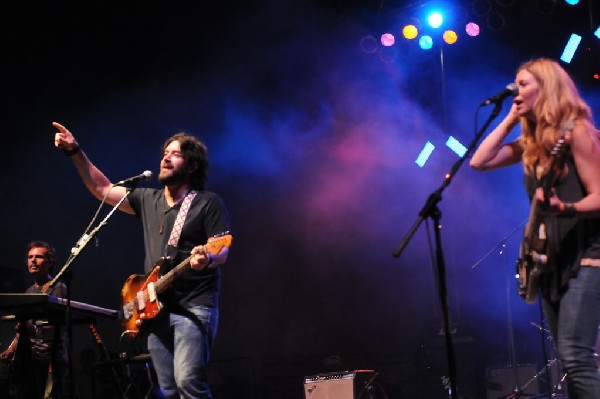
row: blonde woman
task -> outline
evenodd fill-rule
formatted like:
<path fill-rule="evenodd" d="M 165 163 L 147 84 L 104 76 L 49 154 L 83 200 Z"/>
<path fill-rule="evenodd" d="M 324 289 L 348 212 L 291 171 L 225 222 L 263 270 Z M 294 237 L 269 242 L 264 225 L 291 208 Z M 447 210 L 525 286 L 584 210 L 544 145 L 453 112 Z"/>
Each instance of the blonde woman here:
<path fill-rule="evenodd" d="M 515 82 L 519 90 L 508 114 L 477 148 L 470 161 L 471 168 L 482 171 L 499 168 L 523 162 L 526 186 L 535 211 L 529 219 L 530 233 L 537 246 L 525 255 L 535 266 L 528 282 L 534 298 L 539 294 L 563 370 L 566 374 L 568 398 L 573 399 L 600 399 L 600 382 L 594 351 L 600 320 L 600 132 L 594 127 L 590 108 L 580 96 L 574 82 L 565 70 L 554 60 L 542 58 L 523 63 L 518 69 Z M 508 134 L 520 123 L 521 134 L 515 141 L 507 142 Z"/>

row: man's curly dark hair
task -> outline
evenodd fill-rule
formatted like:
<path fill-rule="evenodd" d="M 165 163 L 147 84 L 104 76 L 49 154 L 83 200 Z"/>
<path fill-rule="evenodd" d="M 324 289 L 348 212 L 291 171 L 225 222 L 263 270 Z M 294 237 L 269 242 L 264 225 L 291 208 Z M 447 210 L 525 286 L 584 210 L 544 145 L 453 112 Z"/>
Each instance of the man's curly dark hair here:
<path fill-rule="evenodd" d="M 209 164 L 207 148 L 205 144 L 195 137 L 180 131 L 168 139 L 163 146 L 163 153 L 169 144 L 174 141 L 179 141 L 181 152 L 184 160 L 186 169 L 190 174 L 190 187 L 197 190 L 204 190 L 208 174 Z"/>

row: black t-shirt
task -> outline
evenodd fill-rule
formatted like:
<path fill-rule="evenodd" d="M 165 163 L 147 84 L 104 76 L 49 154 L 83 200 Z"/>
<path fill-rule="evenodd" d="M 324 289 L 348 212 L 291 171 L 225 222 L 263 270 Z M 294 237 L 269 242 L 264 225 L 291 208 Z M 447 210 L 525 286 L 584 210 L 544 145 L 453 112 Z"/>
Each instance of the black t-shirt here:
<path fill-rule="evenodd" d="M 58 361 L 66 364 L 68 360 L 67 343 L 67 338 L 65 329 L 58 325 L 52 324 L 44 320 L 29 320 L 27 323 L 27 333 L 30 339 L 31 345 L 31 351 L 34 357 L 38 358 L 49 359 L 53 356 L 53 361 Z M 46 293 L 50 295 L 61 298 L 66 298 L 67 290 L 65 283 L 59 282 Z M 33 285 L 25 291 L 29 294 L 40 294 L 42 287 Z"/>
<path fill-rule="evenodd" d="M 145 254 L 145 272 L 151 271 L 160 258 L 170 255 L 172 259 L 170 264 L 161 267 L 161 275 L 165 273 L 188 257 L 192 248 L 206 243 L 208 238 L 230 230 L 229 216 L 226 208 L 222 200 L 217 194 L 206 191 L 199 191 L 191 203 L 179 240 L 176 253 L 167 252 L 167 243 L 181 204 L 179 203 L 170 208 L 165 200 L 164 189 L 136 188 L 130 194 L 128 199 L 137 216 L 142 219 L 144 236 Z M 202 271 L 195 270 L 188 266 L 182 274 L 175 278 L 171 287 L 167 289 L 159 296 L 164 305 L 174 310 L 178 307 L 186 308 L 200 305 L 212 307 L 218 306 L 218 299 L 220 276 L 220 272 L 218 268 Z"/>

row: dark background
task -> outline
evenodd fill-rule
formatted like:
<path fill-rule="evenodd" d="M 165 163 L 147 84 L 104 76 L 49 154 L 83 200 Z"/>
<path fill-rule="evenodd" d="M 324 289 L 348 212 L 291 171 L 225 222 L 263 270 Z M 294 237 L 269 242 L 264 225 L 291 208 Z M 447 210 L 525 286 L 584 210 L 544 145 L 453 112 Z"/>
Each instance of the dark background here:
<path fill-rule="evenodd" d="M 400 39 L 393 48 L 368 47 L 374 38 L 419 16 L 433 2 L 372 1 L 258 1 L 251 2 L 143 1 L 74 2 L 26 1 L 13 4 L 0 25 L 4 157 L 0 237 L 3 290 L 19 292 L 30 284 L 24 265 L 26 244 L 33 239 L 47 240 L 57 246 L 59 268 L 97 210 L 98 203 L 86 190 L 67 157 L 53 148 L 54 120 L 67 126 L 96 165 L 114 182 L 149 169 L 157 174 L 163 140 L 179 130 L 193 133 L 207 143 L 211 157 L 209 189 L 221 194 L 230 211 L 235 242 L 223 274 L 219 332 L 214 348 L 212 377 L 216 395 L 222 398 L 303 398 L 303 377 L 321 372 L 372 368 L 380 373 L 376 380 L 391 398 L 447 398 L 442 381 L 447 372 L 436 278 L 433 231 L 429 220 L 421 224 L 399 258 L 391 255 L 408 233 L 430 193 L 442 186 L 445 173 L 460 159 L 443 144 L 450 134 L 468 146 L 493 107 L 478 109 L 479 103 L 511 82 L 519 63 L 540 56 L 558 59 L 572 31 L 585 37 L 568 70 L 597 115 L 600 110 L 599 83 L 591 75 L 600 72 L 599 40 L 591 35 L 600 22 L 598 2 L 588 0 L 572 7 L 559 0 L 450 1 L 459 42 L 425 52 Z M 529 213 L 520 166 L 486 173 L 474 173 L 466 164 L 461 167 L 439 203 L 449 305 L 457 355 L 459 389 L 465 398 L 510 394 L 511 384 L 498 386 L 493 372 L 515 364 L 527 365 L 528 378 L 545 364 L 538 306 L 525 304 L 517 294 L 513 278 L 522 224 Z M 130 274 L 143 273 L 143 248 L 140 222 L 127 214 L 115 213 L 73 264 L 72 299 L 111 309 L 119 308 L 121 285 Z M 98 329 L 112 353 L 122 352 L 119 322 L 100 319 Z M 85 326 L 75 326 L 76 369 L 95 346 Z M 437 147 L 423 169 L 414 163 L 426 140 Z M 481 35 L 468 38 L 461 27 L 468 18 L 481 24 Z M 81 371 L 80 397 L 90 396 L 87 375 Z M 11 325 L 1 324 L 3 348 L 12 338 Z M 97 224 L 111 209 L 102 208 Z M 159 186 L 155 179 L 142 185 Z"/>

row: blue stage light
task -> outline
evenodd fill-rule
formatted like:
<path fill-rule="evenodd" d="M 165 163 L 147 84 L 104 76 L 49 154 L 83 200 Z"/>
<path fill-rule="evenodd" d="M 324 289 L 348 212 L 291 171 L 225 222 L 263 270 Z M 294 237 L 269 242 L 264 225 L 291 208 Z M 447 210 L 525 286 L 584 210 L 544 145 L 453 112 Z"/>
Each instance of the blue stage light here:
<path fill-rule="evenodd" d="M 431 36 L 426 35 L 419 37 L 419 45 L 423 50 L 427 50 L 431 49 L 433 45 L 433 41 L 431 37 Z"/>
<path fill-rule="evenodd" d="M 595 36 L 600 39 L 600 26 L 599 26 L 594 33 Z"/>
<path fill-rule="evenodd" d="M 561 60 L 566 63 L 570 63 L 581 41 L 582 37 L 576 34 L 572 34 L 564 49 L 560 59 Z"/>
<path fill-rule="evenodd" d="M 445 145 L 449 148 L 454 152 L 460 157 L 464 157 L 465 154 L 467 150 L 468 149 L 457 140 L 451 136 L 450 135 Z"/>
<path fill-rule="evenodd" d="M 415 162 L 419 167 L 423 167 L 426 162 L 435 148 L 435 147 L 432 143 L 428 141 L 418 156 Z"/>
<path fill-rule="evenodd" d="M 429 14 L 427 17 L 428 24 L 433 28 L 436 29 L 440 27 L 443 23 L 444 18 L 443 18 L 442 14 L 436 11 Z"/>
<path fill-rule="evenodd" d="M 565 0 L 566 3 L 570 5 L 577 5 L 579 2 L 579 0 Z"/>

